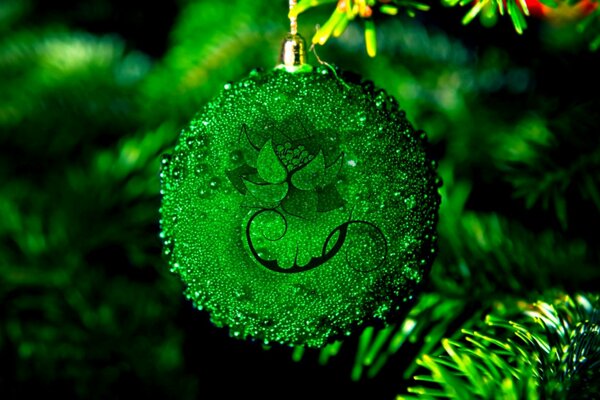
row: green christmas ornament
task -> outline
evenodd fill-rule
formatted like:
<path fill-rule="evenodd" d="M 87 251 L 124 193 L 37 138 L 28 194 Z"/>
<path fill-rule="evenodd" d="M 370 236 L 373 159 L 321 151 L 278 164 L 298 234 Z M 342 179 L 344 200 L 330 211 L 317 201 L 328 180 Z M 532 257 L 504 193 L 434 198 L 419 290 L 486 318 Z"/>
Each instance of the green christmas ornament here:
<path fill-rule="evenodd" d="M 320 346 L 371 320 L 388 320 L 408 305 L 431 266 L 435 249 L 435 228 L 440 200 L 434 162 L 426 155 L 426 135 L 414 130 L 394 99 L 370 84 L 325 65 L 312 69 L 299 60 L 299 52 L 284 67 L 266 72 L 255 71 L 238 83 L 226 84 L 223 91 L 201 111 L 183 131 L 173 152 L 163 158 L 161 223 L 166 255 L 172 268 L 187 285 L 186 294 L 198 308 L 207 310 L 216 326 L 229 326 L 232 336 L 297 345 Z M 301 42 L 292 35 L 285 40 Z"/>

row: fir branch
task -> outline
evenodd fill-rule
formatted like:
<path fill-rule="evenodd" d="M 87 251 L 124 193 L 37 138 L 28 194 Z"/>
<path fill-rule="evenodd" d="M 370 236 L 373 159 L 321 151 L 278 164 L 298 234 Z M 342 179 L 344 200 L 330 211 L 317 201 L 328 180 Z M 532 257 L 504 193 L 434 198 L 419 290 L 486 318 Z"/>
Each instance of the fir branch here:
<path fill-rule="evenodd" d="M 142 101 L 144 116 L 151 123 L 150 127 L 154 128 L 166 120 L 175 121 L 181 125 L 188 121 L 196 113 L 200 106 L 222 88 L 224 83 L 247 74 L 253 67 L 273 65 L 273 50 L 280 46 L 283 28 L 272 21 L 282 21 L 288 5 L 280 2 L 278 7 L 270 2 L 238 1 L 232 2 L 213 2 L 209 8 L 203 2 L 191 2 L 183 7 L 178 20 L 171 34 L 172 46 L 164 57 L 153 69 L 143 86 Z M 203 33 L 199 39 L 199 32 Z"/>
<path fill-rule="evenodd" d="M 544 398 L 561 399 L 572 398 L 593 399 L 600 393 L 600 385 L 591 378 L 600 372 L 600 331 L 599 327 L 600 299 L 598 295 L 579 294 L 572 297 L 563 295 L 531 304 L 517 304 L 518 314 L 512 315 L 513 310 L 500 309 L 486 318 L 487 327 L 483 332 L 463 330 L 464 336 L 459 340 L 443 340 L 445 354 L 437 356 L 422 356 L 419 362 L 431 374 L 415 376 L 415 380 L 423 381 L 425 385 L 408 388 L 409 392 L 419 394 L 419 399 L 450 398 L 468 399 L 472 398 L 487 399 L 531 399 Z M 413 399 L 413 396 L 399 396 L 398 399 Z"/>
<path fill-rule="evenodd" d="M 594 10 L 590 13 L 578 23 L 577 28 L 578 33 L 587 33 L 591 38 L 589 46 L 590 50 L 595 51 L 600 48 L 600 7 L 598 7 L 598 0 L 595 0 L 590 3 Z"/>
<path fill-rule="evenodd" d="M 563 11 L 567 15 L 569 10 L 580 10 L 577 16 L 577 11 L 567 18 L 581 19 L 588 12 L 586 7 L 591 7 L 591 9 L 595 9 L 596 0 L 592 2 L 589 0 L 537 0 L 540 4 L 532 2 L 528 5 L 527 0 L 442 0 L 443 3 L 450 6 L 472 6 L 461 21 L 466 25 L 479 16 L 483 25 L 493 25 L 498 18 L 507 14 L 510 18 L 515 30 L 518 34 L 522 34 L 527 27 L 526 17 L 530 17 L 529 5 L 541 7 L 537 13 L 555 18 Z M 577 24 L 578 28 L 581 32 L 593 23 L 597 22 L 598 18 L 597 9 Z M 590 49 L 597 49 L 596 42 L 600 43 L 600 39 L 591 40 Z"/>
<path fill-rule="evenodd" d="M 417 367 L 416 360 L 423 355 L 439 350 L 441 340 L 445 337 L 451 336 L 459 332 L 456 325 L 466 328 L 473 322 L 480 318 L 481 311 L 476 311 L 472 308 L 467 300 L 448 298 L 437 293 L 425 293 L 420 297 L 418 302 L 401 323 L 393 324 L 383 328 L 368 327 L 361 335 L 359 348 L 353 368 L 352 379 L 357 380 L 365 377 L 374 378 L 389 361 L 398 354 L 402 354 L 406 365 L 404 372 L 405 379 L 412 376 Z M 411 346 L 416 346 L 411 350 L 407 349 Z"/>
<path fill-rule="evenodd" d="M 565 110 L 562 116 L 553 120 L 533 117 L 523 120 L 512 133 L 501 137 L 499 143 L 500 150 L 494 154 L 498 167 L 505 172 L 505 179 L 514 187 L 514 196 L 523 199 L 527 208 L 531 208 L 538 204 L 545 210 L 552 210 L 563 229 L 567 229 L 570 209 L 581 209 L 576 203 L 569 208 L 571 202 L 586 202 L 593 206 L 600 214 L 600 143 L 595 135 L 590 135 L 587 129 L 597 123 L 598 118 L 589 116 L 595 116 L 595 102 Z"/>
<path fill-rule="evenodd" d="M 9 0 L 4 1 L 0 2 L 0 32 L 4 32 L 9 30 L 13 26 L 17 24 L 29 10 L 30 6 L 29 1 Z"/>
<path fill-rule="evenodd" d="M 462 215 L 460 221 L 451 229 L 446 225 L 440 226 L 440 265 L 433 269 L 432 276 L 433 283 L 439 290 L 459 294 L 482 297 L 506 294 L 523 294 L 532 290 L 542 291 L 554 287 L 574 288 L 599 277 L 599 272 L 593 263 L 585 242 L 578 240 L 569 241 L 560 235 L 550 230 L 537 234 L 527 230 L 517 222 L 509 220 L 497 214 L 482 214 L 469 212 Z M 565 264 L 578 266 L 572 270 L 565 269 Z"/>
<path fill-rule="evenodd" d="M 319 352 L 319 363 L 323 365 L 330 363 L 334 357 L 344 358 L 354 354 L 354 362 L 350 372 L 351 378 L 355 381 L 376 378 L 383 369 L 399 359 L 400 354 L 402 358 L 404 379 L 410 378 L 418 367 L 416 360 L 426 354 L 438 354 L 441 350 L 442 338 L 460 336 L 460 329 L 468 329 L 481 318 L 483 312 L 489 304 L 475 304 L 467 299 L 451 298 L 439 293 L 430 292 L 421 294 L 414 306 L 401 321 L 382 326 L 367 326 L 357 337 L 358 341 L 356 348 L 353 340 L 337 341 L 319 350 L 305 349 L 301 352 L 297 349 L 291 354 L 294 360 L 299 361 L 307 354 Z"/>
<path fill-rule="evenodd" d="M 492 296 L 497 298 L 506 295 L 525 295 L 533 290 L 540 292 L 556 287 L 568 289 L 577 289 L 591 280 L 600 278 L 600 273 L 585 241 L 573 239 L 567 240 L 563 235 L 551 230 L 533 232 L 524 227 L 520 222 L 495 213 L 479 213 L 466 210 L 465 206 L 470 196 L 470 184 L 465 181 L 455 182 L 453 174 L 448 165 L 444 163 L 439 168 L 444 182 L 438 230 L 440 251 L 437 263 L 432 270 L 431 279 L 436 290 L 457 297 L 488 299 Z M 565 265 L 577 266 L 566 270 Z"/>
<path fill-rule="evenodd" d="M 152 379 L 166 394 L 175 379 L 193 383 L 182 368 L 181 344 L 184 336 L 165 320 L 177 312 L 181 287 L 161 265 L 158 232 L 158 156 L 172 139 L 175 126 L 166 124 L 150 132 L 142 128 L 138 110 L 139 84 L 149 68 L 149 60 L 139 53 L 126 51 L 123 41 L 111 36 L 97 37 L 90 34 L 49 28 L 45 29 L 16 31 L 0 40 L 0 144 L 4 150 L 0 163 L 0 272 L 3 281 L 0 287 L 0 349 L 4 358 L 11 359 L 1 386 L 2 395 L 7 394 L 6 385 L 35 381 L 38 387 L 63 387 L 71 397 L 89 397 L 89 387 L 96 387 L 97 396 L 105 397 L 118 386 L 118 379 L 134 369 L 151 377 L 156 367 L 166 372 Z M 104 368 L 110 358 L 127 361 Z M 156 364 L 151 366 L 144 361 L 149 353 Z M 159 329 L 156 335 L 143 335 L 153 329 Z M 137 337 L 136 343 L 128 343 L 126 337 Z M 143 305 L 131 299 L 144 299 Z M 131 135 L 134 126 L 139 134 Z"/>
<path fill-rule="evenodd" d="M 83 137 L 87 148 L 97 143 L 105 144 L 111 140 L 124 134 L 141 124 L 137 110 L 137 88 L 150 66 L 148 58 L 137 52 L 127 52 L 122 41 L 112 36 L 99 37 L 80 32 L 67 32 L 62 29 L 41 29 L 36 31 L 17 31 L 0 41 L 0 85 L 3 94 L 0 98 L 0 140 L 7 153 L 24 152 L 22 162 L 34 171 L 39 168 L 46 172 L 49 164 L 54 168 L 74 158 L 80 159 Z M 18 128 L 19 135 L 12 134 Z"/>
<path fill-rule="evenodd" d="M 373 18 L 376 13 L 391 15 L 397 15 L 401 9 L 409 16 L 414 16 L 416 11 L 425 11 L 429 9 L 429 5 L 416 0 L 338 0 L 336 7 L 330 17 L 317 31 L 312 39 L 312 43 L 322 45 L 326 43 L 331 36 L 336 37 L 341 36 L 350 22 L 358 18 L 364 19 L 365 32 L 364 34 L 367 53 L 370 57 L 375 57 L 377 50 L 377 42 L 375 26 Z M 290 10 L 289 17 L 296 17 L 301 13 L 312 7 L 334 3 L 336 0 L 301 0 L 295 7 Z"/>
<path fill-rule="evenodd" d="M 377 14 L 397 15 L 400 11 L 404 11 L 408 16 L 413 17 L 417 11 L 426 11 L 430 9 L 429 5 L 421 1 L 405 0 L 337 0 L 337 6 L 329 18 L 317 31 L 312 39 L 312 44 L 325 44 L 331 36 L 338 37 L 345 31 L 349 23 L 359 18 L 364 20 L 365 32 L 365 42 L 367 54 L 373 58 L 376 54 L 377 42 L 373 17 Z M 515 30 L 519 34 L 523 34 L 528 25 L 527 18 L 531 16 L 527 0 L 441 0 L 442 4 L 448 6 L 471 6 L 462 19 L 462 25 L 468 24 L 478 16 L 484 26 L 493 26 L 499 18 L 507 15 L 510 19 Z M 577 28 L 579 32 L 591 31 L 590 50 L 600 49 L 600 9 L 596 8 L 597 0 L 538 0 L 542 11 L 536 11 L 544 15 L 549 14 L 548 10 L 556 9 L 554 18 L 558 18 L 563 9 L 569 16 L 570 22 L 574 19 L 578 19 Z M 296 17 L 312 7 L 335 4 L 336 0 L 301 0 L 289 13 L 289 17 Z M 579 14 L 573 12 L 569 14 L 567 10 L 579 10 Z"/>

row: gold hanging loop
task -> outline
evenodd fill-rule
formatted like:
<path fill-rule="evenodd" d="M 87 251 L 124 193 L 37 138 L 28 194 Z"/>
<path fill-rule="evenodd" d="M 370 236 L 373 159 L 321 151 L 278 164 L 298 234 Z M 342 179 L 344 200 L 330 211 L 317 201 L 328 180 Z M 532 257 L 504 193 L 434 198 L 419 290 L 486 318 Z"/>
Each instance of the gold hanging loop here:
<path fill-rule="evenodd" d="M 279 68 L 283 68 L 292 72 L 312 69 L 307 63 L 306 43 L 304 39 L 297 31 L 297 16 L 290 16 L 290 32 L 285 37 L 282 43 L 279 60 Z M 291 11 L 296 5 L 296 0 L 289 0 L 289 7 Z"/>

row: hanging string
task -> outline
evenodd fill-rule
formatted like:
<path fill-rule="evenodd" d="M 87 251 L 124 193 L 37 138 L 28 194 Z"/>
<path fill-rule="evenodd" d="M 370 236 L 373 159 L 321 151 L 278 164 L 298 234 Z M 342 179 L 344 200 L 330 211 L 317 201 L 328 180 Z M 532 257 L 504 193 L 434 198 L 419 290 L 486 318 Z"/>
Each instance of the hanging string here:
<path fill-rule="evenodd" d="M 292 17 L 291 16 L 289 17 L 290 21 L 290 33 L 293 35 L 297 34 L 297 18 L 296 16 Z M 289 0 L 289 7 L 291 11 L 295 6 L 296 6 L 297 2 L 296 0 Z"/>

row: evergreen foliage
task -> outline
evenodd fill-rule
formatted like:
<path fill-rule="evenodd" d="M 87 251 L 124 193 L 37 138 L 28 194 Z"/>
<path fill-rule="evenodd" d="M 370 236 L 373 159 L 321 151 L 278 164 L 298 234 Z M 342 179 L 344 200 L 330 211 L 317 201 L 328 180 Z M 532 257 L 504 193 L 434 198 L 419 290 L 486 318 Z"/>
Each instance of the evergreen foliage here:
<path fill-rule="evenodd" d="M 228 81 L 235 81 L 255 67 L 273 67 L 286 26 L 287 2 L 249 2 L 179 1 L 160 17 L 171 24 L 162 34 L 166 47 L 156 44 L 151 56 L 138 49 L 132 31 L 107 29 L 118 15 L 145 15 L 142 2 L 11 1 L 0 2 L 0 333 L 0 398 L 18 398 L 54 394 L 69 398 L 110 398 L 130 395 L 166 398 L 203 398 L 203 393 L 216 390 L 226 397 L 284 397 L 287 393 L 316 397 L 412 398 L 504 398 L 591 399 L 599 397 L 597 378 L 600 366 L 598 283 L 600 271 L 597 232 L 600 219 L 600 142 L 597 135 L 599 102 L 594 81 L 600 62 L 586 47 L 598 47 L 598 7 L 576 21 L 560 26 L 531 18 L 531 28 L 517 38 L 512 31 L 457 25 L 452 9 L 433 6 L 426 14 L 416 2 L 372 2 L 377 32 L 377 59 L 364 54 L 363 27 L 348 19 L 344 32 L 318 49 L 320 59 L 354 70 L 395 96 L 414 125 L 427 131 L 443 181 L 439 228 L 439 254 L 424 292 L 394 325 L 372 327 L 317 351 L 274 347 L 266 352 L 259 344 L 234 341 L 208 323 L 208 317 L 192 308 L 182 295 L 183 287 L 162 260 L 158 224 L 160 155 L 173 144 L 181 127 Z M 299 16 L 300 30 L 307 37 L 330 17 L 335 0 L 321 7 L 308 8 Z M 414 18 L 406 18 L 385 5 L 416 12 Z M 158 34 L 154 23 L 140 23 L 151 37 Z M 513 14 L 524 12 L 520 2 L 511 2 Z M 489 7 L 467 2 L 489 16 Z"/>

